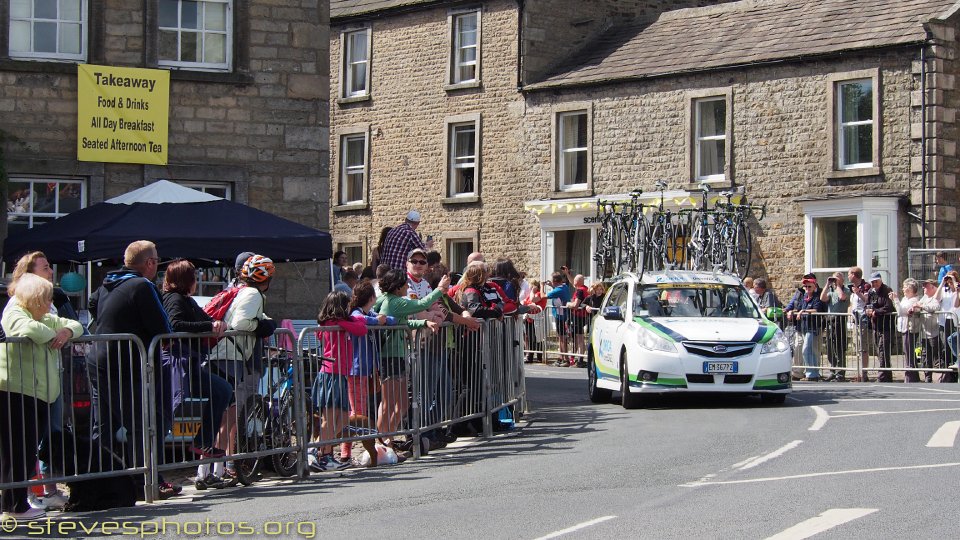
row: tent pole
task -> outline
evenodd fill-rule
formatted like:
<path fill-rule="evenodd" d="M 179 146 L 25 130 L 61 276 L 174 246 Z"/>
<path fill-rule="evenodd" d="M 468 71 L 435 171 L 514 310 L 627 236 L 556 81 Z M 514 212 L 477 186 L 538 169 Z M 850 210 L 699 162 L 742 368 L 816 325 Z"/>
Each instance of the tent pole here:
<path fill-rule="evenodd" d="M 333 260 L 332 258 L 328 260 L 329 262 L 329 278 L 330 291 L 328 292 L 333 292 L 335 283 L 334 282 L 334 276 L 333 267 L 334 265 Z"/>

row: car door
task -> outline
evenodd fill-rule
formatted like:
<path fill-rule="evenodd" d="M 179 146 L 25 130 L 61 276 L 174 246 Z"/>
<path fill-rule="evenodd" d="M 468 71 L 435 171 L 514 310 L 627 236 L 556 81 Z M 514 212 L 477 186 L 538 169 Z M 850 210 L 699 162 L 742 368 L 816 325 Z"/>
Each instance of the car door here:
<path fill-rule="evenodd" d="M 596 319 L 595 344 L 598 364 L 600 364 L 602 370 L 608 373 L 616 373 L 619 368 L 619 352 L 622 348 L 623 340 L 624 321 L 606 317 L 602 314 L 607 313 L 606 307 L 615 306 L 620 308 L 620 312 L 625 320 L 629 315 L 627 305 L 628 305 L 629 289 L 627 282 L 620 282 L 613 285 L 601 309 L 601 316 Z"/>

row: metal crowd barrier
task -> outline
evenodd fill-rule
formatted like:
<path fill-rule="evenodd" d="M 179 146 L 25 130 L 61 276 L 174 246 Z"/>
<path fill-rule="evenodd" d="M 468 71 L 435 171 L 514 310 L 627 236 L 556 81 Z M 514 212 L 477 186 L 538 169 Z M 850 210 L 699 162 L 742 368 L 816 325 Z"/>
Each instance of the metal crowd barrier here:
<path fill-rule="evenodd" d="M 9 471 L 2 471 L 0 490 L 130 475 L 140 478 L 149 471 L 151 455 L 155 452 L 151 414 L 153 371 L 143 345 L 137 336 L 128 334 L 76 337 L 60 351 L 59 367 L 35 366 L 30 353 L 35 348 L 47 348 L 26 338 L 8 337 L 1 345 L 5 361 L 3 377 L 8 389 L 0 400 L 0 415 L 4 424 L 0 437 L 4 452 L 21 456 Z M 36 396 L 45 393 L 26 414 L 25 406 L 32 402 L 23 396 Z M 153 493 L 148 489 L 146 501 L 153 501 Z M 51 401 L 45 400 L 52 394 L 57 396 Z"/>
<path fill-rule="evenodd" d="M 70 341 L 61 358 L 62 399 L 64 403 L 60 434 L 53 423 L 42 422 L 42 412 L 27 418 L 15 417 L 16 394 L 8 392 L 0 410 L 9 427 L 15 420 L 33 430 L 34 439 L 0 432 L 0 443 L 25 455 L 23 467 L 0 478 L 0 490 L 133 474 L 135 483 L 143 483 L 147 502 L 157 499 L 160 476 L 165 471 L 231 459 L 242 480 L 256 480 L 265 466 L 284 476 L 305 476 L 311 449 L 360 442 L 372 449 L 372 440 L 403 435 L 416 442 L 428 431 L 483 417 L 484 435 L 491 435 L 491 415 L 510 408 L 524 410 L 523 356 L 524 322 L 507 317 L 504 321 L 486 321 L 474 332 L 445 322 L 438 333 L 401 327 L 369 326 L 367 336 L 353 336 L 338 327 L 312 327 L 295 336 L 289 330 L 277 329 L 275 343 L 295 343 L 295 349 L 265 345 L 248 355 L 216 345 L 216 334 L 168 334 L 155 337 L 146 349 L 134 334 L 87 336 Z M 349 341 L 360 353 L 374 354 L 375 371 L 349 378 L 345 386 L 322 374 L 339 371 L 323 353 L 328 340 L 335 349 Z M 8 362 L 19 362 L 32 341 L 11 337 L 3 344 Z M 37 445 L 48 466 L 42 478 L 36 476 Z M 219 341 L 250 339 L 249 333 L 229 331 Z M 405 376 L 380 378 L 381 367 L 405 372 Z M 400 353 L 389 362 L 379 358 L 385 350 Z M 211 448 L 223 448 L 227 456 L 200 453 Z M 420 444 L 412 444 L 413 458 L 420 457 Z"/>
<path fill-rule="evenodd" d="M 558 365 L 565 366 L 578 364 L 585 365 L 593 315 L 587 312 L 586 308 L 573 308 L 549 306 L 537 315 L 525 315 L 526 333 L 530 336 L 524 344 L 524 352 L 528 361 L 548 363 L 553 359 Z"/>
<path fill-rule="evenodd" d="M 869 380 L 873 378 L 893 380 L 893 374 L 902 373 L 906 382 L 932 381 L 935 372 L 941 382 L 957 382 L 956 370 L 949 367 L 957 361 L 957 345 L 960 341 L 956 333 L 958 318 L 955 312 L 920 313 L 902 317 L 894 313 L 869 318 L 864 313 L 805 313 L 790 319 L 784 316 L 774 320 L 784 331 L 792 347 L 794 370 L 803 372 L 804 377 L 819 378 Z"/>

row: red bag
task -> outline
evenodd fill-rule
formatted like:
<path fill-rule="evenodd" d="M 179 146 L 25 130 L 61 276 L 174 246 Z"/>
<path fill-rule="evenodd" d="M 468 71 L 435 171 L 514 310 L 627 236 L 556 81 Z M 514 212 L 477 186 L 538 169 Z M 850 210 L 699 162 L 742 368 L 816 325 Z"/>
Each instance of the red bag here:
<path fill-rule="evenodd" d="M 203 311 L 209 315 L 214 321 L 223 321 L 228 310 L 241 288 L 239 287 L 230 287 L 219 292 L 203 307 Z"/>
<path fill-rule="evenodd" d="M 223 321 L 232 303 L 242 287 L 230 287 L 219 292 L 203 307 L 203 311 L 209 315 L 215 321 Z M 219 339 L 211 337 L 204 340 L 205 346 L 210 347 L 215 346 Z"/>

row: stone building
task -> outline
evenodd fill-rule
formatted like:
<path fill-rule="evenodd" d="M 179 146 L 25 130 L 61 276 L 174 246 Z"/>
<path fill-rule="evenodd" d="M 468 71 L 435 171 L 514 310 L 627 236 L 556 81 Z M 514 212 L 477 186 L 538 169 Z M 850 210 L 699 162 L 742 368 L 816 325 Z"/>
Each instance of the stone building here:
<path fill-rule="evenodd" d="M 592 276 L 596 201 L 642 189 L 656 202 L 655 181 L 667 182 L 666 205 L 684 207 L 699 199 L 697 186 L 705 181 L 713 191 L 740 190 L 753 204 L 768 204 L 767 217 L 751 224 L 755 239 L 752 274 L 770 276 L 781 295 L 788 293 L 799 275 L 812 269 L 821 275 L 856 264 L 894 284 L 905 276 L 907 247 L 954 247 L 958 238 L 956 182 L 957 18 L 952 0 L 744 0 L 736 2 L 596 2 L 552 1 L 417 2 L 384 0 L 331 2 L 331 166 L 332 230 L 336 241 L 360 254 L 369 253 L 381 227 L 396 224 L 411 206 L 425 215 L 420 230 L 441 240 L 436 244 L 456 266 L 470 248 L 512 257 L 531 274 L 543 276 L 563 264 Z"/>
<path fill-rule="evenodd" d="M 9 234 L 164 178 L 262 209 L 312 227 L 326 229 L 328 224 L 329 3 L 313 0 L 278 2 L 268 0 L 126 1 L 69 0 L 58 2 L 0 0 L 0 139 L 8 181 Z M 78 64 L 168 69 L 170 73 L 168 164 L 154 165 L 90 162 L 77 160 Z M 281 266 L 270 295 L 273 316 L 314 317 L 322 295 L 320 263 Z M 51 186 L 59 193 L 57 203 L 47 208 L 10 205 L 12 193 L 34 193 Z"/>

